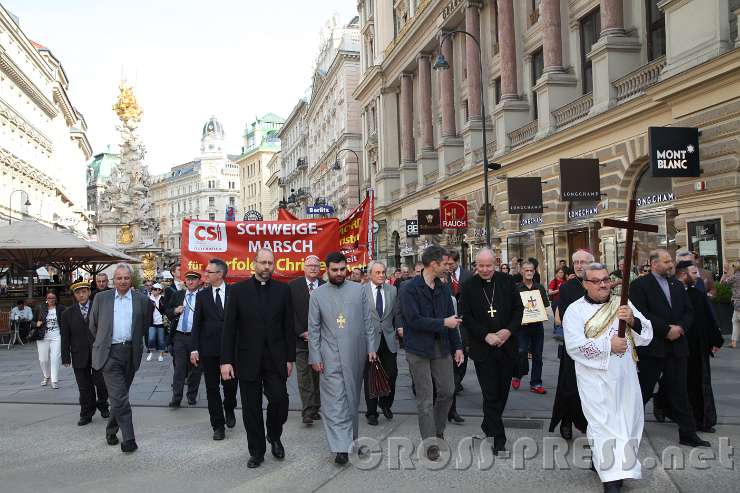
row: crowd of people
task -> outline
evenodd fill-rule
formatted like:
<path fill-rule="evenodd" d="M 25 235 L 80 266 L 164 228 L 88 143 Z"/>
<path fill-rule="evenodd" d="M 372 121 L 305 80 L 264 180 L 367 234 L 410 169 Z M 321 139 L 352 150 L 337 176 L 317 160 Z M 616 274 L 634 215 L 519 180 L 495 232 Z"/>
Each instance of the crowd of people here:
<path fill-rule="evenodd" d="M 70 287 L 75 302 L 65 310 L 51 291 L 29 319 L 30 309 L 20 302 L 14 316 L 28 318 L 36 337 L 44 384 L 57 389 L 60 364 L 73 367 L 80 394 L 80 425 L 89 424 L 96 410 L 107 420 L 106 440 L 111 446 L 120 442 L 124 453 L 137 450 L 128 392 L 146 347 L 146 360 L 171 354 L 174 367 L 170 408 L 180 408 L 183 397 L 195 406 L 202 374 L 204 378 L 213 440 L 223 440 L 236 423 L 235 410 L 239 391 L 250 456 L 247 467 L 261 466 L 269 443 L 272 455 L 279 460 L 286 456 L 280 435 L 288 416 L 287 378 L 296 370 L 304 426 L 321 421 L 337 465 L 347 464 L 352 448 L 358 435 L 360 398 L 365 398 L 367 424 L 378 425 L 380 416 L 392 421 L 399 348 L 404 348 L 417 405 L 419 430 L 429 460 L 438 461 L 447 422 L 464 422 L 456 409 L 456 395 L 462 391 L 468 358 L 472 359 L 483 398 L 483 431 L 496 455 L 506 450 L 507 437 L 502 418 L 510 390 L 517 390 L 527 374 L 531 393 L 546 394 L 542 378 L 544 321 L 524 322 L 523 296 L 539 292 L 559 340 L 560 365 L 550 431 L 559 425 L 562 438 L 572 439 L 574 426 L 593 442 L 593 464 L 607 491 L 620 490 L 623 480 L 640 478 L 639 464 L 606 461 L 603 446 L 610 443 L 636 451 L 642 433 L 644 405 L 653 398 L 657 421 L 670 419 L 679 425 L 679 443 L 693 447 L 710 445 L 696 431 L 712 433 L 717 419 L 711 387 L 710 358 L 723 343 L 709 299 L 715 286 L 696 265 L 692 253 L 678 250 L 675 260 L 662 248 L 649 253 L 649 273 L 630 273 L 629 304 L 618 303 L 624 264 L 611 273 L 586 250 L 574 252 L 571 265 L 561 261 L 552 280 L 542 285 L 536 259 L 514 259 L 511 264 L 497 263 L 494 252 L 486 248 L 478 251 L 472 271 L 462 267 L 458 253 L 435 245 L 426 248 L 416 266 L 397 269 L 388 279 L 385 263 L 374 261 L 364 270 L 348 268 L 346 257 L 337 251 L 323 260 L 311 255 L 304 260 L 304 275 L 287 284 L 274 280 L 275 258 L 269 249 L 260 249 L 255 256 L 253 277 L 227 285 L 228 264 L 212 258 L 204 272 L 187 271 L 179 283 L 179 267 L 174 269 L 175 278 L 147 281 L 142 289 L 132 288 L 132 268 L 124 263 L 116 267 L 111 288 L 107 276 L 100 274 L 93 285 L 81 280 Z M 733 348 L 740 322 L 740 269 L 734 268 L 720 280 L 734 289 Z M 382 367 L 390 391 L 377 396 L 371 389 L 374 369 Z M 266 421 L 262 411 L 262 394 L 268 401 Z M 628 327 L 624 337 L 617 331 L 621 320 Z M 620 420 L 607 410 L 623 409 Z"/>

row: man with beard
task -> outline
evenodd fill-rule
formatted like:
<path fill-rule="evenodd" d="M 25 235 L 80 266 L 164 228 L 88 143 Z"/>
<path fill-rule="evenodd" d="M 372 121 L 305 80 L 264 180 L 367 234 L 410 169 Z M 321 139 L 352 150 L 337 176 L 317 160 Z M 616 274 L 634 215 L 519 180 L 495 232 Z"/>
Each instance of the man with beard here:
<path fill-rule="evenodd" d="M 363 375 L 366 361 L 375 361 L 377 354 L 371 350 L 377 346 L 371 316 L 372 305 L 368 297 L 367 289 L 359 283 L 347 282 L 347 258 L 339 252 L 333 252 L 326 257 L 326 266 L 329 282 L 314 290 L 310 298 L 308 324 L 309 362 L 314 370 L 320 374 L 320 393 L 322 397 L 322 407 L 323 423 L 330 449 L 335 455 L 335 463 L 345 466 L 353 442 L 358 436 L 359 422 L 358 407 L 362 392 Z"/>
<path fill-rule="evenodd" d="M 462 320 L 469 337 L 470 347 L 470 355 L 474 362 L 477 376 L 483 395 L 483 407 L 484 419 L 481 427 L 486 436 L 493 438 L 493 455 L 505 450 L 506 437 L 502 417 L 509 393 L 509 385 L 512 380 L 518 349 L 517 334 L 521 326 L 523 307 L 518 289 L 511 276 L 500 272 L 495 272 L 494 265 L 495 255 L 489 248 L 483 248 L 476 256 L 477 274 L 463 284 L 461 294 Z"/>
<path fill-rule="evenodd" d="M 584 296 L 571 304 L 563 321 L 565 343 L 568 354 L 575 362 L 575 371 L 583 409 L 588 419 L 587 435 L 591 445 L 593 466 L 602 481 L 605 492 L 620 491 L 623 479 L 641 479 L 641 462 L 636 459 L 644 424 L 644 413 L 636 364 L 637 354 L 634 347 L 649 345 L 653 335 L 651 322 L 630 304 L 620 306 L 620 296 L 611 294 L 611 282 L 606 266 L 592 262 L 583 271 L 583 283 L 587 292 Z M 620 320 L 627 322 L 625 337 L 619 337 L 618 330 Z"/>
<path fill-rule="evenodd" d="M 688 398 L 687 381 L 687 360 L 689 349 L 686 333 L 694 322 L 693 308 L 683 285 L 674 278 L 675 268 L 670 253 L 664 249 L 657 249 L 650 252 L 649 258 L 651 273 L 636 280 L 630 285 L 629 298 L 636 308 L 650 320 L 655 336 L 649 345 L 638 350 L 639 359 L 638 364 L 640 382 L 644 405 L 652 398 L 655 386 L 662 374 L 666 401 L 662 407 L 669 408 L 674 421 L 679 424 L 679 443 L 690 447 L 710 446 L 709 442 L 702 440 L 696 433 L 696 424 L 692 415 Z"/>
<path fill-rule="evenodd" d="M 711 309 L 707 295 L 695 287 L 700 277 L 699 269 L 689 261 L 682 261 L 677 264 L 676 271 L 676 277 L 684 286 L 694 309 L 694 321 L 687 331 L 689 348 L 687 382 L 689 400 L 698 431 L 714 433 L 717 417 L 711 382 L 710 357 L 719 351 L 723 343 L 723 339 L 715 320 L 711 315 Z M 665 410 L 667 415 L 671 415 L 670 410 Z"/>
<path fill-rule="evenodd" d="M 283 428 L 288 416 L 289 399 L 286 382 L 291 373 L 295 359 L 295 338 L 290 288 L 285 284 L 272 280 L 275 264 L 274 254 L 270 249 L 262 248 L 257 251 L 253 264 L 254 274 L 250 279 L 235 284 L 231 287 L 226 301 L 221 350 L 221 377 L 227 381 L 238 377 L 241 396 L 243 421 L 246 430 L 250 457 L 247 463 L 247 468 L 258 468 L 263 461 L 266 449 L 265 436 L 265 425 L 262 408 L 263 392 L 267 398 L 267 439 L 271 444 L 272 455 L 279 460 L 285 459 L 285 450 L 280 440 Z"/>
<path fill-rule="evenodd" d="M 587 423 L 586 419 L 583 413 L 578 392 L 574 362 L 565 349 L 564 343 L 558 346 L 558 354 L 560 361 L 558 380 L 549 431 L 553 432 L 556 426 L 560 423 L 560 433 L 563 438 L 569 441 L 572 437 L 572 425 L 585 434 Z M 586 293 L 582 283 L 585 267 L 594 261 L 593 255 L 585 250 L 578 250 L 572 256 L 573 269 L 575 277 L 561 286 L 560 291 L 560 298 L 555 319 L 564 320 L 565 313 L 570 304 L 581 298 Z"/>

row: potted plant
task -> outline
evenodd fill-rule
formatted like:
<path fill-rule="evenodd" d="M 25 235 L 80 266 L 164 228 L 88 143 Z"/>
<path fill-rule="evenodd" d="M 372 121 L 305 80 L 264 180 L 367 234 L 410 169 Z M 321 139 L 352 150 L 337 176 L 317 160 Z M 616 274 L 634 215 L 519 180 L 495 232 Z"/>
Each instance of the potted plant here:
<path fill-rule="evenodd" d="M 715 312 L 722 334 L 731 334 L 732 330 L 732 319 L 734 307 L 732 303 L 732 289 L 726 284 L 720 282 L 716 284 L 716 294 L 712 300 L 715 308 Z"/>

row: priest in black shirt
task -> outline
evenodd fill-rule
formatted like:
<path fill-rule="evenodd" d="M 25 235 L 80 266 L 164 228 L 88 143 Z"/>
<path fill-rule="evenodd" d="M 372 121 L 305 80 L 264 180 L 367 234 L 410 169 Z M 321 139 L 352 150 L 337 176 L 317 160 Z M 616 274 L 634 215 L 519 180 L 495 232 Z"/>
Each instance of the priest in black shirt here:
<path fill-rule="evenodd" d="M 565 350 L 561 343 L 558 348 L 558 354 L 560 361 L 558 381 L 549 431 L 553 432 L 556 426 L 560 423 L 560 435 L 567 440 L 572 439 L 572 428 L 573 424 L 584 434 L 586 430 L 587 422 L 582 410 L 577 384 L 575 370 L 575 364 Z M 559 301 L 556 317 L 562 321 L 569 305 L 584 296 L 586 292 L 582 283 L 585 267 L 594 261 L 593 255 L 585 250 L 578 250 L 572 256 L 572 260 L 575 277 L 561 286 Z"/>
<path fill-rule="evenodd" d="M 493 454 L 505 450 L 506 437 L 502 418 L 502 414 L 508 398 L 510 384 L 518 351 L 516 333 L 520 329 L 523 312 L 523 305 L 514 281 L 510 275 L 494 271 L 494 253 L 488 248 L 481 249 L 476 258 L 477 274 L 462 284 L 461 291 L 461 305 L 463 324 L 469 338 L 470 349 L 469 353 L 474 362 L 477 376 L 483 395 L 483 408 L 484 418 L 481 428 L 487 437 L 493 437 Z"/>

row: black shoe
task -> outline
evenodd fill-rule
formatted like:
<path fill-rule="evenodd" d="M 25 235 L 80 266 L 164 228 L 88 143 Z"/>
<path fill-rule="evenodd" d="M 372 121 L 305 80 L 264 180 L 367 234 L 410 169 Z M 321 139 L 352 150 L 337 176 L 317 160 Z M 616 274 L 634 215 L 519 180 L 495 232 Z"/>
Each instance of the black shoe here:
<path fill-rule="evenodd" d="M 285 458 L 285 450 L 280 440 L 279 439 L 270 442 L 271 444 L 271 451 L 273 456 L 277 459 L 281 460 Z"/>
<path fill-rule="evenodd" d="M 440 450 L 438 446 L 434 445 L 430 445 L 428 449 L 426 454 L 428 459 L 435 462 L 439 460 L 440 456 Z"/>
<path fill-rule="evenodd" d="M 234 428 L 236 424 L 236 421 L 234 409 L 230 411 L 225 411 L 225 423 L 228 428 Z"/>
<path fill-rule="evenodd" d="M 121 451 L 125 453 L 131 453 L 137 450 L 138 448 L 137 444 L 136 444 L 135 440 L 131 439 L 132 440 L 128 440 L 121 443 Z"/>
<path fill-rule="evenodd" d="M 664 423 L 666 418 L 664 413 L 662 409 L 653 404 L 653 413 L 655 418 L 657 422 L 662 423 Z"/>
<path fill-rule="evenodd" d="M 173 399 L 173 400 L 170 401 L 168 405 L 169 408 L 180 408 L 181 406 L 181 402 L 182 401 Z"/>
<path fill-rule="evenodd" d="M 688 434 L 680 437 L 679 444 L 694 447 L 709 447 L 711 446 L 710 442 L 701 439 L 696 433 L 691 433 L 693 434 Z"/>
<path fill-rule="evenodd" d="M 702 427 L 698 428 L 698 431 L 705 433 L 715 433 L 716 431 L 717 430 L 713 427 Z"/>
<path fill-rule="evenodd" d="M 392 420 L 394 415 L 390 407 L 386 407 L 388 408 L 382 408 L 382 412 L 385 418 L 389 420 Z"/>
<path fill-rule="evenodd" d="M 367 420 L 368 424 L 372 426 L 376 426 L 379 424 L 378 417 L 374 415 L 370 415 L 372 416 L 367 416 Z"/>
<path fill-rule="evenodd" d="M 311 415 L 311 418 L 315 421 L 320 420 L 322 419 L 320 414 L 317 410 L 315 413 Z"/>
<path fill-rule="evenodd" d="M 109 409 L 105 408 L 107 409 L 102 409 L 100 410 L 100 414 L 103 419 L 107 419 L 110 417 L 110 413 Z"/>
<path fill-rule="evenodd" d="M 494 441 L 494 446 L 493 444 L 492 449 L 493 455 L 497 456 L 500 454 L 498 453 L 506 452 L 506 449 L 504 444 L 496 444 Z"/>
<path fill-rule="evenodd" d="M 437 436 L 436 437 L 441 440 L 444 440 L 444 435 L 443 433 L 439 433 L 435 435 Z"/>
<path fill-rule="evenodd" d="M 464 389 L 461 383 L 459 383 L 455 385 L 455 393 L 457 394 L 461 393 Z"/>
<path fill-rule="evenodd" d="M 348 453 L 337 453 L 334 462 L 337 464 L 343 466 L 347 464 L 349 459 L 348 457 Z"/>
<path fill-rule="evenodd" d="M 113 446 L 119 443 L 119 440 L 115 434 L 107 434 L 106 436 L 106 440 L 107 444 Z"/>
<path fill-rule="evenodd" d="M 302 423 L 306 425 L 313 425 L 314 420 L 313 420 L 312 416 L 306 415 L 302 417 Z"/>
<path fill-rule="evenodd" d="M 560 429 L 560 433 L 563 439 L 567 440 L 571 440 L 573 437 L 572 423 L 561 422 Z"/>
<path fill-rule="evenodd" d="M 196 399 L 192 399 L 188 398 L 188 404 L 191 406 L 195 406 L 197 404 L 197 400 Z"/>
<path fill-rule="evenodd" d="M 452 411 L 452 412 L 448 414 L 448 422 L 453 422 L 453 421 L 457 424 L 462 423 L 466 420 L 460 416 L 457 412 L 458 411 Z"/>
<path fill-rule="evenodd" d="M 214 430 L 213 439 L 213 440 L 217 441 L 224 440 L 225 438 L 225 431 L 223 427 L 221 427 Z"/>
<path fill-rule="evenodd" d="M 621 491 L 621 485 L 619 481 L 609 481 L 611 482 L 607 482 L 603 483 L 604 492 L 607 493 L 616 493 Z"/>
<path fill-rule="evenodd" d="M 251 456 L 248 461 L 247 463 L 247 467 L 250 468 L 255 468 L 259 467 L 264 460 L 264 456 Z"/>
<path fill-rule="evenodd" d="M 80 418 L 77 424 L 79 426 L 83 426 L 88 424 L 91 423 L 92 419 L 92 417 L 88 416 L 83 416 L 85 417 L 80 417 Z"/>

